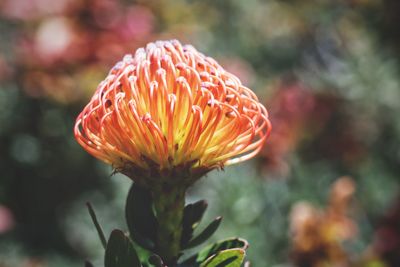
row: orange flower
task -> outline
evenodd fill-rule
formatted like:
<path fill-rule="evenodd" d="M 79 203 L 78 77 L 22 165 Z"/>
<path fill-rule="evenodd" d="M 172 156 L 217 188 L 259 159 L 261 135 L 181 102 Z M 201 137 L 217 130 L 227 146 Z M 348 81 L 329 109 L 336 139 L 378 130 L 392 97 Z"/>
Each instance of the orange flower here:
<path fill-rule="evenodd" d="M 177 40 L 150 43 L 144 48 L 137 49 L 135 56 L 126 55 L 123 60 L 115 65 L 105 80 L 101 82 L 91 100 L 78 117 L 75 126 L 75 138 L 92 155 L 112 165 L 116 170 L 126 174 L 136 181 L 144 177 L 187 176 L 198 177 L 212 169 L 244 161 L 254 156 L 259 152 L 271 129 L 267 111 L 251 90 L 242 85 L 237 77 L 223 69 L 215 60 L 200 53 L 193 47 L 188 45 L 182 46 Z"/>

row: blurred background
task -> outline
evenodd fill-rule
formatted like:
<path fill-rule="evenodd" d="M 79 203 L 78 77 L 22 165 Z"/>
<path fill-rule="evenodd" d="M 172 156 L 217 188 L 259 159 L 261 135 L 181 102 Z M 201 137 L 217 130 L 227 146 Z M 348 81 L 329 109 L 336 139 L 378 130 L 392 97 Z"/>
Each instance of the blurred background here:
<path fill-rule="evenodd" d="M 400 266 L 400 2 L 393 0 L 233 0 L 229 1 L 209 0 L 147 0 L 135 1 L 93 0 L 1 0 L 0 5 L 0 267 L 18 267 L 83 266 L 84 259 L 90 259 L 98 266 L 102 266 L 102 249 L 84 203 L 91 201 L 107 234 L 115 227 L 126 228 L 123 216 L 123 207 L 130 180 L 120 175 L 111 176 L 112 170 L 87 154 L 75 141 L 73 135 L 74 120 L 109 69 L 127 53 L 131 53 L 148 42 L 163 39 L 178 39 L 213 57 L 256 92 L 269 110 L 274 130 L 262 153 L 255 159 L 220 172 L 214 171 L 190 190 L 189 201 L 206 198 L 211 206 L 207 218 L 223 213 L 224 221 L 214 240 L 237 235 L 250 241 L 248 256 L 255 267 L 313 266 L 364 266 L 377 267 Z"/>

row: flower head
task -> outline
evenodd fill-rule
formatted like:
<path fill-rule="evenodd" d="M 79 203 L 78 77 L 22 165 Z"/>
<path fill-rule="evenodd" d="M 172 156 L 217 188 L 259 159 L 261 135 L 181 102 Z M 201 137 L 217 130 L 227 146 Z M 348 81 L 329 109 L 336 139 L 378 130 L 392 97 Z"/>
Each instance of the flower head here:
<path fill-rule="evenodd" d="M 77 118 L 75 128 L 75 138 L 92 155 L 112 165 L 116 170 L 126 174 L 136 181 L 140 181 L 144 179 L 177 176 L 188 176 L 197 178 L 211 169 L 244 161 L 254 156 L 259 152 L 271 129 L 267 111 L 251 90 L 242 85 L 238 78 L 225 70 L 213 59 L 204 55 L 189 45 L 182 46 L 177 40 L 150 43 L 144 48 L 138 49 L 134 56 L 126 55 L 123 60 L 114 66 L 104 81 L 100 83 L 92 99 Z"/>

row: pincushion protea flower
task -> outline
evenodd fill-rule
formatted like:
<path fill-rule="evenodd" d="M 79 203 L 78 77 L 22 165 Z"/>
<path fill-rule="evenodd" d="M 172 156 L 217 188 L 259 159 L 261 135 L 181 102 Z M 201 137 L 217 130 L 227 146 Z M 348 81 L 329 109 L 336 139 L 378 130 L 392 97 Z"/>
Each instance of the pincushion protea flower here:
<path fill-rule="evenodd" d="M 126 55 L 122 61 L 116 64 L 104 81 L 100 83 L 92 99 L 77 118 L 74 131 L 77 141 L 92 155 L 112 165 L 116 171 L 126 174 L 135 182 L 134 186 L 140 186 L 151 193 L 154 210 L 158 221 L 156 232 L 155 251 L 169 265 L 174 266 L 180 254 L 185 191 L 194 181 L 210 170 L 246 160 L 257 154 L 268 136 L 271 128 L 267 111 L 251 90 L 242 85 L 237 77 L 223 69 L 215 60 L 200 53 L 191 46 L 183 46 L 177 41 L 158 41 L 138 50 L 134 56 Z"/>
<path fill-rule="evenodd" d="M 251 90 L 242 85 L 238 78 L 225 70 L 213 59 L 204 55 L 189 45 L 182 46 L 177 40 L 150 43 L 144 48 L 138 49 L 134 56 L 128 55 L 114 66 L 104 81 L 100 83 L 92 99 L 77 118 L 75 128 L 75 138 L 90 154 L 112 165 L 116 170 L 126 174 L 139 183 L 144 179 L 176 176 L 183 172 L 190 172 L 184 176 L 197 177 L 214 168 L 241 162 L 254 156 L 259 152 L 271 129 L 267 111 Z"/>

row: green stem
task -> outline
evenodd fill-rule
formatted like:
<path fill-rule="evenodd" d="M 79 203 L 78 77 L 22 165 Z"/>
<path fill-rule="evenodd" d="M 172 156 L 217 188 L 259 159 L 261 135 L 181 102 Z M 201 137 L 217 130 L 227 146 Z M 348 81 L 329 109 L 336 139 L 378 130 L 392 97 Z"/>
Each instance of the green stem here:
<path fill-rule="evenodd" d="M 180 244 L 182 232 L 182 225 L 183 213 L 185 202 L 185 188 L 173 187 L 175 188 L 162 188 L 159 190 L 153 191 L 153 198 L 155 210 L 159 225 L 157 236 L 157 250 L 159 255 L 167 266 L 175 266 L 181 249 Z"/>

